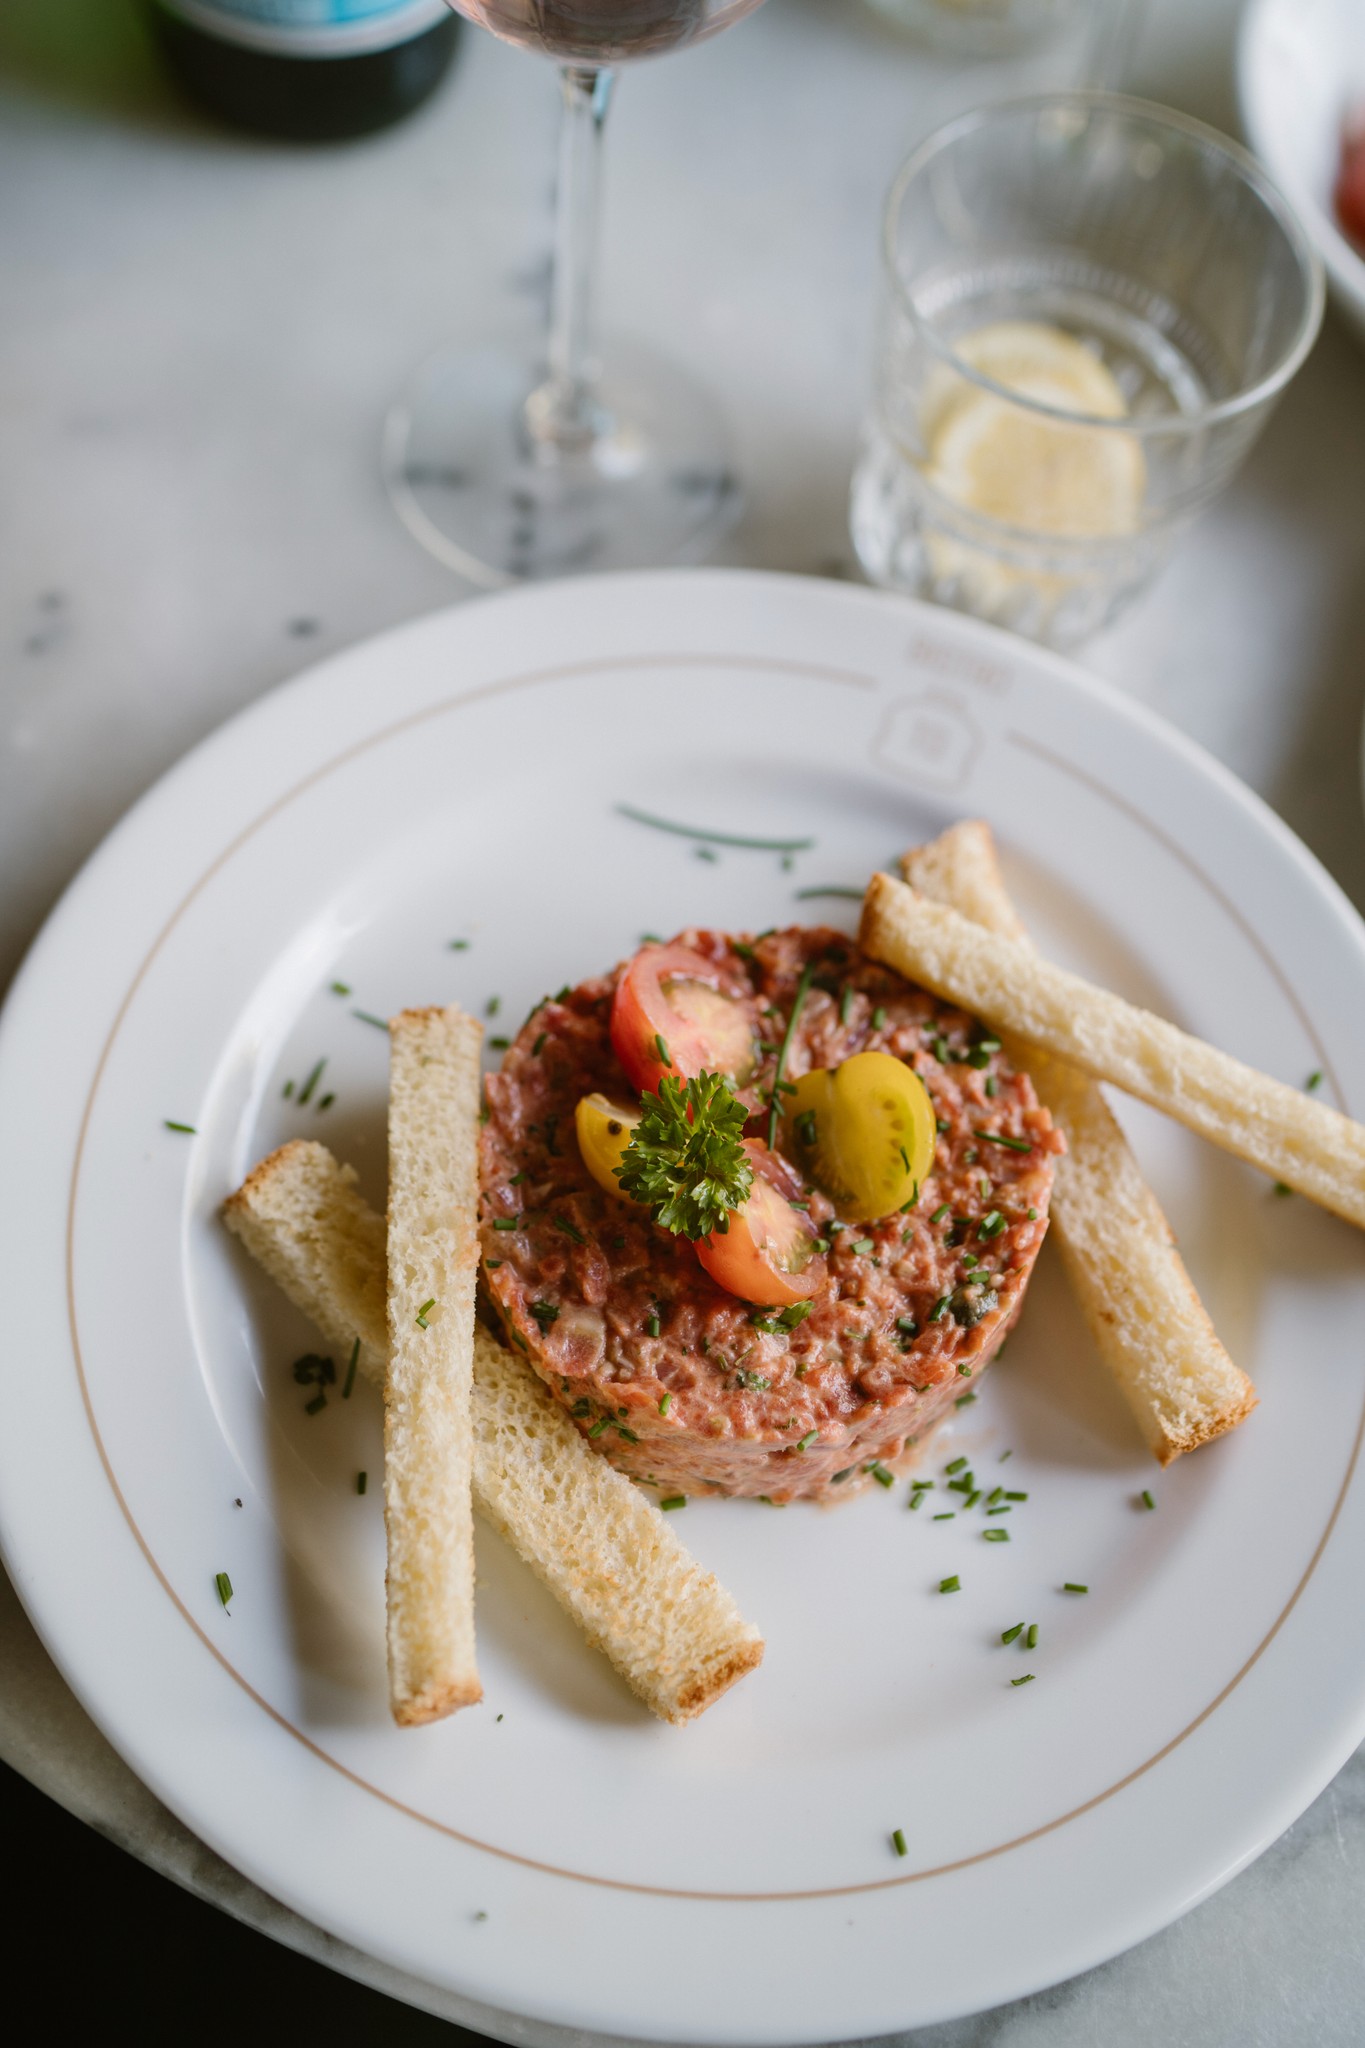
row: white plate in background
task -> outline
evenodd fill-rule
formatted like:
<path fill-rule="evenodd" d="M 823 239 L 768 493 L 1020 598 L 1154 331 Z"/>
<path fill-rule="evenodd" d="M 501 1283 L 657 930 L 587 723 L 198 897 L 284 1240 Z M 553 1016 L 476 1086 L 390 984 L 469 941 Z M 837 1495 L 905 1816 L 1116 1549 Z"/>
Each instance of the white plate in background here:
<path fill-rule="evenodd" d="M 507 2040 L 562 2041 L 566 2028 L 677 2042 L 795 2043 L 877 2035 L 1001 2002 L 1089 1967 L 1163 1925 L 1233 1874 L 1301 1812 L 1365 1733 L 1365 1492 L 1356 1469 L 1365 1413 L 1365 1263 L 1360 1236 L 1144 1111 L 1124 1113 L 1217 1323 L 1263 1397 L 1244 1429 L 1160 1475 L 1144 1455 L 1046 1252 L 1009 1354 L 957 1422 L 951 1444 L 1022 1492 L 1006 1544 L 983 1545 L 978 1517 L 907 1514 L 904 1485 L 834 1511 L 692 1502 L 678 1527 L 767 1635 L 764 1667 L 685 1731 L 653 1723 L 496 1538 L 479 1540 L 481 1707 L 426 1731 L 397 1731 L 384 1699 L 379 1408 L 364 1389 L 308 1418 L 290 1364 L 317 1341 L 225 1240 L 215 1209 L 254 1159 L 292 1132 L 324 1137 L 382 1201 L 386 1041 L 356 1013 L 457 998 L 515 1024 L 546 988 L 601 970 L 653 930 L 850 918 L 856 905 L 799 891 L 849 884 L 956 815 L 988 816 L 1035 932 L 1055 954 L 1290 1081 L 1322 1069 L 1328 1099 L 1365 1110 L 1365 952 L 1359 920 L 1308 854 L 1252 795 L 1168 727 L 1054 657 L 943 610 L 799 578 L 696 572 L 583 581 L 457 607 L 332 659 L 225 727 L 151 791 L 75 882 L 33 951 L 0 1025 L 0 1539 L 12 1578 L 65 1677 L 123 1756 L 187 1824 L 265 1889 L 340 1937 L 464 1999 L 468 2023 Z M 717 830 L 816 842 L 795 856 L 695 844 L 623 818 L 621 802 Z M 281 1092 L 326 1056 L 325 1078 L 304 1108 Z M 1018 1619 L 1041 1625 L 1034 1654 L 998 1642 Z"/>

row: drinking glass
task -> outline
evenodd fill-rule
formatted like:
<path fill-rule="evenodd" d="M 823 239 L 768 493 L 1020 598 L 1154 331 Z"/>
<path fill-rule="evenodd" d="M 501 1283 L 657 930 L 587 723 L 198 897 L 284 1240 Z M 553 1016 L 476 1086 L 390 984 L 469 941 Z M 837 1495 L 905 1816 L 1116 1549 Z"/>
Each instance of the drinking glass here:
<path fill-rule="evenodd" d="M 1074 645 L 1111 620 L 1151 577 L 1182 528 L 1232 477 L 1315 338 L 1324 306 L 1320 263 L 1287 203 L 1250 155 L 1209 128 L 1165 109 L 1101 93 L 1062 93 L 997 104 L 952 120 L 918 147 L 894 181 L 887 207 L 873 406 L 851 492 L 853 546 L 870 579 L 975 613 L 1055 646 Z"/>
<path fill-rule="evenodd" d="M 724 421 L 707 393 L 666 359 L 638 344 L 597 345 L 593 316 L 600 149 L 616 65 L 706 39 L 753 11 L 761 0 L 448 0 L 455 10 L 503 39 L 557 61 L 563 106 L 549 332 L 535 350 L 500 340 L 443 351 L 425 364 L 388 418 L 384 439 L 384 473 L 396 510 L 417 539 L 451 567 L 487 588 L 525 579 L 700 558 L 738 514 L 739 498 Z"/>

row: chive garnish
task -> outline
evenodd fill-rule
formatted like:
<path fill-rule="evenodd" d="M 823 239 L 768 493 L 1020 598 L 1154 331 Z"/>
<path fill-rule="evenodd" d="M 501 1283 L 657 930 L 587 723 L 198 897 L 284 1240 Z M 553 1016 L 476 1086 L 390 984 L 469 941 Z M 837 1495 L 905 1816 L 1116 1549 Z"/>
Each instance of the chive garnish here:
<path fill-rule="evenodd" d="M 353 992 L 350 984 L 334 979 L 330 984 L 331 992 L 340 997 L 347 997 Z"/>
<path fill-rule="evenodd" d="M 851 900 L 862 901 L 865 893 L 864 889 L 842 885 L 822 885 L 802 888 L 794 892 L 795 900 L 810 900 L 820 898 L 841 898 Z"/>
<path fill-rule="evenodd" d="M 485 1006 L 485 1012 L 489 1019 L 497 1015 L 501 1006 L 501 999 L 499 995 L 495 994 L 489 997 Z"/>
<path fill-rule="evenodd" d="M 1017 1687 L 1033 1681 L 1035 1674 L 1029 1673 L 1010 1680 L 1011 1687 Z"/>
<path fill-rule="evenodd" d="M 1088 1585 L 1072 1582 L 1064 1582 L 1062 1589 L 1065 1593 L 1081 1595 L 1087 1594 L 1089 1590 Z"/>
<path fill-rule="evenodd" d="M 490 1036 L 487 1041 L 489 1048 L 496 1051 L 505 1051 L 510 1048 L 511 1040 L 505 1035 Z"/>
<path fill-rule="evenodd" d="M 661 1063 L 667 1068 L 671 1068 L 673 1064 L 667 1047 L 661 1033 L 656 1032 L 654 1039 L 654 1046 Z"/>
<path fill-rule="evenodd" d="M 646 1319 L 645 1326 L 646 1333 L 653 1338 L 657 1338 L 660 1334 L 660 1318 L 655 1314 Z"/>
<path fill-rule="evenodd" d="M 367 1490 L 368 1476 L 366 1470 L 362 1470 L 357 1473 L 356 1484 L 357 1495 L 364 1496 Z"/>
<path fill-rule="evenodd" d="M 545 1300 L 536 1300 L 529 1304 L 530 1313 L 543 1331 L 547 1331 L 558 1318 L 560 1313 L 559 1307 Z"/>
<path fill-rule="evenodd" d="M 1037 1219 L 1037 1211 L 1035 1207 L 1030 1206 L 1027 1212 L 1027 1219 L 1032 1221 Z"/>
<path fill-rule="evenodd" d="M 884 1006 L 879 1005 L 872 1012 L 871 1023 L 873 1030 L 880 1030 L 885 1027 L 887 1020 L 887 1012 Z"/>
<path fill-rule="evenodd" d="M 320 1113 L 326 1111 L 334 1102 L 336 1098 L 334 1093 L 329 1091 L 320 1098 L 317 1104 L 317 1111 Z"/>
<path fill-rule="evenodd" d="M 935 1225 L 946 1219 L 951 1214 L 950 1205 L 945 1201 L 932 1213 L 929 1219 L 930 1223 Z"/>
<path fill-rule="evenodd" d="M 711 843 L 750 849 L 787 853 L 808 850 L 816 844 L 814 838 L 776 839 L 736 835 L 700 828 L 695 828 L 646 812 L 628 804 L 619 803 L 614 807 L 618 813 L 640 824 L 678 836 Z"/>
<path fill-rule="evenodd" d="M 839 1016 L 840 1027 L 846 1027 L 850 1020 L 855 992 L 851 985 L 845 985 L 841 993 Z"/>
<path fill-rule="evenodd" d="M 953 1406 L 957 1408 L 976 1402 L 977 1396 L 973 1393 L 968 1393 L 955 1398 Z"/>
<path fill-rule="evenodd" d="M 1032 1140 L 1011 1137 L 1001 1134 L 977 1130 L 972 1134 L 983 1142 L 989 1142 L 1019 1152 L 1029 1152 L 1033 1149 Z"/>
<path fill-rule="evenodd" d="M 425 1301 L 417 1311 L 415 1320 L 418 1327 L 424 1330 L 428 1327 L 427 1319 L 430 1311 L 436 1304 L 436 1298 L 432 1297 Z"/>
<path fill-rule="evenodd" d="M 467 939 L 457 938 L 448 942 L 448 950 L 459 951 L 468 950 L 470 943 Z"/>
<path fill-rule="evenodd" d="M 546 1041 L 547 1033 L 542 1030 L 537 1037 L 532 1046 L 532 1056 L 539 1056 Z"/>
<path fill-rule="evenodd" d="M 294 1090 L 294 1083 L 292 1079 L 286 1079 L 283 1085 L 282 1092 L 284 1099 L 288 1099 L 292 1097 Z"/>
<path fill-rule="evenodd" d="M 780 1105 L 779 1092 L 782 1088 L 786 1061 L 796 1027 L 814 971 L 814 962 L 806 962 L 798 981 L 789 1018 L 778 1053 L 771 1093 L 767 1142 L 770 1148 L 775 1148 Z"/>
<path fill-rule="evenodd" d="M 197 1134 L 196 1127 L 183 1122 L 165 1119 L 164 1124 L 166 1129 L 173 1132 L 193 1135 Z"/>
<path fill-rule="evenodd" d="M 568 1220 L 559 1216 L 551 1217 L 552 1224 L 575 1242 L 581 1245 L 587 1242 L 583 1234 Z"/>
<path fill-rule="evenodd" d="M 1156 1506 L 1155 1500 L 1149 1490 L 1144 1489 L 1141 1495 L 1141 1499 L 1145 1508 L 1149 1510 L 1154 1510 Z"/>
<path fill-rule="evenodd" d="M 658 1412 L 661 1417 L 666 1416 L 672 1403 L 672 1397 L 671 1392 L 665 1392 L 660 1398 L 658 1404 Z"/>
<path fill-rule="evenodd" d="M 851 1251 L 858 1256 L 866 1256 L 874 1250 L 874 1241 L 866 1237 L 853 1240 L 850 1247 Z"/>
<path fill-rule="evenodd" d="M 987 1097 L 993 1099 L 998 1096 L 998 1077 L 992 1074 L 987 1076 L 984 1085 L 984 1092 Z"/>
<path fill-rule="evenodd" d="M 931 1519 L 938 1521 L 956 1518 L 954 1511 L 936 1513 Z"/>
<path fill-rule="evenodd" d="M 946 1311 L 951 1297 L 945 1294 L 936 1301 L 929 1313 L 927 1320 L 931 1323 L 939 1321 Z"/>
<path fill-rule="evenodd" d="M 601 1417 L 587 1433 L 590 1440 L 596 1440 L 610 1425 L 611 1417 Z"/>
<path fill-rule="evenodd" d="M 1016 1640 L 1025 1629 L 1025 1624 L 1021 1622 L 1014 1625 L 1002 1633 L 1000 1639 L 1002 1644 L 1009 1644 Z"/>
<path fill-rule="evenodd" d="M 366 1011 L 353 1007 L 352 1016 L 359 1020 L 384 1031 L 388 1032 L 388 1024 L 386 1020 Z"/>
<path fill-rule="evenodd" d="M 513 1231 L 519 1228 L 520 1222 L 520 1217 L 494 1218 L 492 1226 L 496 1231 Z"/>
<path fill-rule="evenodd" d="M 955 1459 L 944 1468 L 947 1473 L 953 1475 L 965 1469 L 968 1463 L 968 1459 L 964 1454 Z"/>
<path fill-rule="evenodd" d="M 1027 1500 L 1029 1496 L 1026 1491 L 1006 1491 L 1002 1497 L 1009 1502 L 1022 1502 Z"/>
<path fill-rule="evenodd" d="M 879 1461 L 875 1461 L 865 1468 L 878 1483 L 885 1488 L 891 1488 L 894 1483 L 894 1476 L 890 1470 Z"/>
<path fill-rule="evenodd" d="M 983 1540 L 997 1542 L 1008 1542 L 1010 1538 L 1009 1531 L 1002 1530 L 992 1530 L 983 1532 Z"/>
<path fill-rule="evenodd" d="M 360 1346 L 360 1340 L 357 1335 L 354 1340 L 342 1393 L 342 1399 L 349 1399 L 353 1388 L 358 1361 Z"/>
<path fill-rule="evenodd" d="M 990 1240 L 1001 1234 L 1007 1226 L 1006 1217 L 997 1210 L 991 1210 L 978 1226 L 978 1236 L 982 1239 Z"/>
<path fill-rule="evenodd" d="M 818 1438 L 818 1429 L 811 1428 L 796 1444 L 794 1448 L 799 1452 L 805 1452 Z"/>
<path fill-rule="evenodd" d="M 940 1594 L 946 1594 L 960 1590 L 960 1577 L 955 1574 L 940 1581 L 939 1590 Z"/>
<path fill-rule="evenodd" d="M 1314 1070 L 1307 1078 L 1304 1084 L 1305 1092 L 1313 1093 L 1323 1082 L 1323 1074 L 1321 1070 Z"/>
<path fill-rule="evenodd" d="M 925 1496 L 922 1492 L 913 1492 L 908 1503 L 909 1508 L 913 1511 L 919 1509 Z"/>
<path fill-rule="evenodd" d="M 907 1846 L 903 1831 L 898 1828 L 892 1832 L 891 1840 L 897 1856 L 903 1857 L 908 1854 Z"/>
<path fill-rule="evenodd" d="M 233 1589 L 229 1574 L 220 1571 L 215 1576 L 215 1584 L 221 1606 L 226 1609 L 233 1595 Z"/>
<path fill-rule="evenodd" d="M 1004 1504 L 996 1507 L 988 1507 L 986 1511 L 988 1517 L 998 1516 L 1010 1513 L 1012 1510 L 1008 1505 Z"/>
<path fill-rule="evenodd" d="M 1034 1623 L 1029 1625 L 1025 1641 L 1025 1648 L 1032 1649 L 1037 1646 L 1039 1631 L 1038 1624 Z"/>
<path fill-rule="evenodd" d="M 981 1497 L 981 1493 L 979 1489 L 971 1489 L 968 1493 L 964 1501 L 964 1511 L 973 1508 Z"/>
<path fill-rule="evenodd" d="M 327 1063 L 325 1057 L 318 1060 L 299 1091 L 297 1099 L 300 1106 L 304 1106 L 309 1102 Z"/>
<path fill-rule="evenodd" d="M 687 1505 L 687 1497 L 680 1495 L 674 1495 L 661 1499 L 659 1506 L 664 1511 L 671 1511 L 683 1508 Z"/>

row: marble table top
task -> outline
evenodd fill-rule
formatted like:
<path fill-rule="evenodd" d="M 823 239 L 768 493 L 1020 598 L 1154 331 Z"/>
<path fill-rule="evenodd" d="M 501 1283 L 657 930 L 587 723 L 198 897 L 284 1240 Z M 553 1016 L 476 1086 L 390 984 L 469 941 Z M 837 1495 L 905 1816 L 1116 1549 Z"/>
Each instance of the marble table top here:
<path fill-rule="evenodd" d="M 386 405 L 427 350 L 461 329 L 536 319 L 545 280 L 557 100 L 545 69 L 470 32 L 445 92 L 402 129 L 341 150 L 278 149 L 212 130 L 181 109 L 157 71 L 135 12 L 105 0 L 6 0 L 0 34 L 0 598 L 0 988 L 76 866 L 155 775 L 225 717 L 320 654 L 469 593 L 399 528 L 378 481 L 378 436 Z M 851 574 L 845 493 L 866 381 L 879 199 L 900 156 L 941 115 L 1010 83 L 1003 68 L 963 69 L 915 51 L 855 0 L 777 0 L 707 49 L 630 75 L 613 108 L 604 245 L 604 311 L 694 365 L 725 399 L 736 427 L 748 505 L 727 560 L 819 574 Z M 1237 484 L 1192 533 L 1156 589 L 1082 658 L 1201 741 L 1272 803 L 1365 909 L 1359 734 L 1365 629 L 1365 358 L 1332 320 Z M 1018 2005 L 906 2036 L 906 2048 L 1126 2048 L 1158 2038 L 1173 2048 L 1328 2048 L 1365 2039 L 1365 1751 L 1268 1853 L 1179 1923 L 1099 1970 Z M 0 1757 L 113 1840 L 228 1912 L 392 1995 L 459 2020 L 460 2008 L 302 1922 L 234 1873 L 168 1814 L 115 1755 L 65 1686 L 0 1575 Z M 1230 66 L 1237 0 L 1149 0 L 1123 83 L 1235 131 Z"/>

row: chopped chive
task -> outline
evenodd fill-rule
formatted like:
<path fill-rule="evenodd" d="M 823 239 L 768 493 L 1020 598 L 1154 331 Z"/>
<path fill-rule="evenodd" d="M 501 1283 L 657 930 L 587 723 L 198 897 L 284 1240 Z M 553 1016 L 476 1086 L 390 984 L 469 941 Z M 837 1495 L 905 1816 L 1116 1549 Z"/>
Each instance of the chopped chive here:
<path fill-rule="evenodd" d="M 660 1318 L 655 1315 L 646 1319 L 645 1326 L 646 1333 L 651 1337 L 656 1338 L 660 1335 Z"/>
<path fill-rule="evenodd" d="M 885 1027 L 887 1020 L 887 1012 L 884 1006 L 879 1005 L 872 1012 L 871 1023 L 873 1030 L 880 1030 Z"/>
<path fill-rule="evenodd" d="M 1008 1514 L 1012 1511 L 1008 1505 L 1003 1504 L 996 1507 L 988 1507 L 985 1513 L 990 1517 Z"/>
<path fill-rule="evenodd" d="M 520 1227 L 520 1216 L 511 1218 L 494 1218 L 492 1226 L 496 1231 L 514 1231 Z"/>
<path fill-rule="evenodd" d="M 1149 1510 L 1155 1510 L 1156 1503 L 1149 1489 L 1144 1489 L 1140 1497 L 1145 1508 Z"/>
<path fill-rule="evenodd" d="M 1029 1673 L 1010 1680 L 1011 1687 L 1018 1687 L 1033 1681 L 1035 1674 Z"/>
<path fill-rule="evenodd" d="M 892 1487 L 894 1483 L 894 1475 L 886 1466 L 879 1461 L 875 1461 L 866 1468 L 878 1484 L 886 1488 Z"/>
<path fill-rule="evenodd" d="M 229 1574 L 220 1571 L 215 1576 L 215 1585 L 221 1605 L 226 1609 L 233 1595 L 233 1589 Z"/>
<path fill-rule="evenodd" d="M 590 1440 L 596 1440 L 610 1425 L 611 1417 L 601 1417 L 587 1433 Z"/>
<path fill-rule="evenodd" d="M 907 1846 L 903 1831 L 898 1828 L 891 1835 L 892 1844 L 898 1857 L 905 1857 L 908 1853 Z"/>
<path fill-rule="evenodd" d="M 348 996 L 353 993 L 351 985 L 334 979 L 330 984 L 331 992 L 340 997 Z"/>
<path fill-rule="evenodd" d="M 1287 1197 L 1292 1195 L 1293 1190 L 1286 1182 L 1276 1180 L 1272 1187 L 1272 1194 L 1277 1197 Z"/>
<path fill-rule="evenodd" d="M 1001 1643 L 1007 1645 L 1016 1640 L 1025 1629 L 1025 1624 L 1021 1622 L 1014 1625 L 1002 1633 L 1000 1639 Z"/>
<path fill-rule="evenodd" d="M 658 1412 L 661 1417 L 667 1415 L 673 1399 L 671 1392 L 665 1392 L 660 1398 L 658 1404 Z"/>
<path fill-rule="evenodd" d="M 984 1091 L 987 1098 L 993 1099 L 998 1096 L 999 1083 L 997 1075 L 989 1074 L 984 1084 Z"/>
<path fill-rule="evenodd" d="M 945 1467 L 946 1473 L 953 1475 L 966 1468 L 968 1460 L 965 1454 L 956 1458 Z"/>
<path fill-rule="evenodd" d="M 297 1100 L 300 1106 L 307 1105 L 327 1064 L 326 1057 L 318 1060 L 299 1091 Z"/>
<path fill-rule="evenodd" d="M 1037 1646 L 1039 1631 L 1037 1622 L 1029 1625 L 1025 1640 L 1025 1647 L 1030 1650 Z"/>
<path fill-rule="evenodd" d="M 357 1473 L 356 1484 L 357 1495 L 364 1496 L 367 1490 L 368 1476 L 366 1470 L 362 1470 Z"/>
<path fill-rule="evenodd" d="M 1012 1449 L 1007 1449 L 1000 1454 L 998 1462 L 1004 1462 L 1012 1456 Z"/>
<path fill-rule="evenodd" d="M 305 1405 L 304 1412 L 310 1416 L 319 1413 L 327 1404 L 327 1398 L 325 1392 L 320 1388 L 316 1395 Z"/>
<path fill-rule="evenodd" d="M 953 1405 L 958 1408 L 975 1402 L 978 1397 L 973 1393 L 968 1393 L 955 1398 Z"/>
<path fill-rule="evenodd" d="M 166 1129 L 173 1132 L 193 1135 L 197 1134 L 196 1127 L 183 1122 L 165 1119 L 164 1124 Z"/>
<path fill-rule="evenodd" d="M 960 1577 L 955 1574 L 940 1581 L 938 1590 L 942 1595 L 960 1590 Z"/>
<path fill-rule="evenodd" d="M 358 1361 L 360 1346 L 360 1340 L 357 1335 L 354 1340 L 342 1393 L 342 1399 L 349 1399 L 353 1388 Z"/>
<path fill-rule="evenodd" d="M 536 1300 L 529 1304 L 531 1314 L 543 1331 L 547 1331 L 559 1317 L 560 1311 L 558 1306 L 544 1300 Z"/>
<path fill-rule="evenodd" d="M 956 1518 L 954 1511 L 936 1513 L 931 1519 L 938 1521 Z"/>
<path fill-rule="evenodd" d="M 908 1505 L 911 1510 L 918 1510 L 926 1496 L 921 1492 L 913 1492 L 909 1500 Z"/>
<path fill-rule="evenodd" d="M 550 1218 L 554 1226 L 578 1244 L 586 1244 L 587 1240 L 581 1232 L 568 1220 L 559 1216 Z"/>
<path fill-rule="evenodd" d="M 1017 1152 L 1030 1152 L 1033 1148 L 1032 1140 L 1015 1138 L 1000 1134 L 977 1130 L 973 1135 L 984 1142 L 989 1142 Z"/>
<path fill-rule="evenodd" d="M 716 863 L 719 857 L 709 845 L 699 845 L 694 848 L 695 857 L 709 863 Z"/>
<path fill-rule="evenodd" d="M 842 989 L 840 1001 L 839 1020 L 841 1027 L 846 1027 L 850 1021 L 855 993 L 851 985 L 846 984 Z"/>
<path fill-rule="evenodd" d="M 436 1297 L 427 1299 L 419 1308 L 415 1318 L 417 1326 L 425 1330 L 428 1326 L 427 1320 L 429 1312 L 436 1304 Z"/>
<path fill-rule="evenodd" d="M 1080 1595 L 1086 1594 L 1090 1591 L 1088 1585 L 1072 1582 L 1064 1582 L 1062 1589 L 1065 1593 Z"/>
<path fill-rule="evenodd" d="M 1321 1070 L 1314 1070 L 1307 1078 L 1304 1084 L 1305 1092 L 1313 1093 L 1320 1086 L 1323 1080 L 1323 1074 Z"/>
<path fill-rule="evenodd" d="M 987 1495 L 987 1504 L 988 1508 L 993 1506 L 1004 1497 L 1004 1490 L 999 1484 Z"/>
<path fill-rule="evenodd" d="M 664 1511 L 671 1511 L 685 1507 L 687 1503 L 686 1496 L 674 1495 L 661 1499 L 659 1506 Z"/>
<path fill-rule="evenodd" d="M 991 1210 L 978 1226 L 979 1238 L 990 1240 L 1002 1233 L 1007 1226 L 1006 1217 L 997 1210 Z"/>
<path fill-rule="evenodd" d="M 946 1294 L 938 1298 L 929 1313 L 927 1320 L 931 1323 L 941 1320 L 948 1307 L 950 1296 Z"/>
<path fill-rule="evenodd" d="M 448 942 L 448 950 L 459 951 L 468 950 L 471 942 L 462 938 L 456 938 Z"/>
<path fill-rule="evenodd" d="M 654 1039 L 654 1046 L 661 1063 L 667 1068 L 671 1068 L 673 1064 L 667 1047 L 661 1033 L 656 1032 Z"/>
<path fill-rule="evenodd" d="M 353 1007 L 352 1016 L 359 1020 L 384 1031 L 387 1033 L 389 1028 L 387 1021 L 369 1012 Z"/>
<path fill-rule="evenodd" d="M 547 1035 L 545 1031 L 541 1031 L 534 1042 L 532 1048 L 532 1056 L 539 1056 L 545 1044 Z"/>
<path fill-rule="evenodd" d="M 852 1241 L 850 1248 L 855 1256 L 866 1256 L 874 1250 L 874 1240 L 867 1238 L 859 1238 Z"/>
<path fill-rule="evenodd" d="M 328 1092 L 321 1097 L 317 1104 L 317 1111 L 320 1113 L 327 1110 L 334 1102 L 336 1098 L 334 1092 Z"/>
<path fill-rule="evenodd" d="M 981 1497 L 980 1489 L 970 1489 L 963 1503 L 964 1511 L 972 1509 Z"/>
<path fill-rule="evenodd" d="M 1009 1531 L 1001 1530 L 991 1530 L 983 1532 L 983 1540 L 997 1542 L 1006 1542 L 1010 1540 Z"/>
<path fill-rule="evenodd" d="M 932 1213 L 929 1219 L 930 1223 L 935 1225 L 942 1221 L 951 1214 L 950 1205 L 945 1201 Z"/>
<path fill-rule="evenodd" d="M 1035 1207 L 1030 1206 L 1027 1212 L 1027 1220 L 1032 1221 L 1037 1219 L 1037 1211 Z"/>
<path fill-rule="evenodd" d="M 284 1099 L 288 1099 L 292 1097 L 294 1090 L 294 1083 L 292 1079 L 286 1079 L 283 1085 L 282 1092 Z"/>
<path fill-rule="evenodd" d="M 781 839 L 750 837 L 692 827 L 648 813 L 629 804 L 619 803 L 615 807 L 617 813 L 637 823 L 678 836 L 706 842 L 749 849 L 788 853 L 810 850 L 816 843 L 813 838 Z"/>
<path fill-rule="evenodd" d="M 933 1480 L 917 1479 L 911 1482 L 912 1488 L 917 1491 L 926 1492 L 924 1491 L 934 1490 L 934 1484 Z"/>
<path fill-rule="evenodd" d="M 960 1363 L 957 1368 L 957 1372 L 959 1376 L 971 1378 L 973 1367 L 968 1363 Z"/>
<path fill-rule="evenodd" d="M 1009 1502 L 1020 1502 L 1027 1501 L 1028 1497 L 1027 1491 L 1006 1491 L 1002 1497 Z"/>
<path fill-rule="evenodd" d="M 795 900 L 810 900 L 825 897 L 862 901 L 865 891 L 861 888 L 839 885 L 805 887 L 794 892 Z"/>
<path fill-rule="evenodd" d="M 510 1048 L 511 1039 L 504 1035 L 495 1035 L 489 1037 L 487 1041 L 489 1048 L 496 1051 L 505 1051 Z"/>
<path fill-rule="evenodd" d="M 805 1452 L 818 1438 L 818 1430 L 813 1428 L 809 1431 L 793 1446 L 797 1452 Z"/>
<path fill-rule="evenodd" d="M 490 1018 L 497 1015 L 501 1006 L 501 999 L 499 995 L 495 994 L 488 998 L 485 1007 L 485 1014 Z"/>

